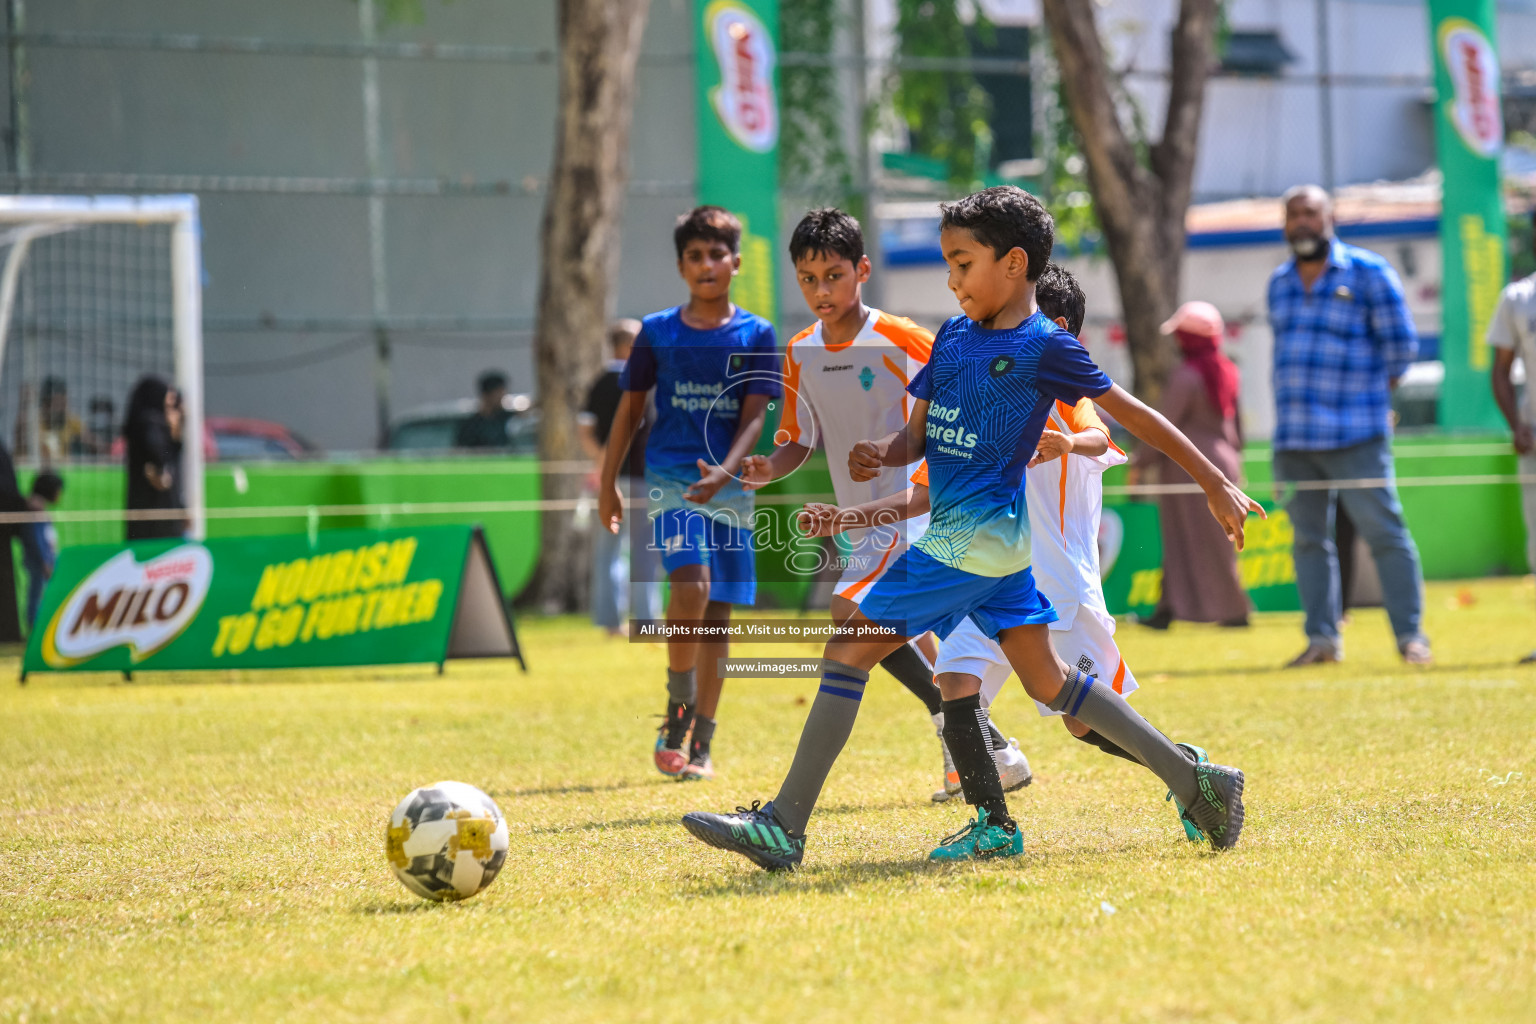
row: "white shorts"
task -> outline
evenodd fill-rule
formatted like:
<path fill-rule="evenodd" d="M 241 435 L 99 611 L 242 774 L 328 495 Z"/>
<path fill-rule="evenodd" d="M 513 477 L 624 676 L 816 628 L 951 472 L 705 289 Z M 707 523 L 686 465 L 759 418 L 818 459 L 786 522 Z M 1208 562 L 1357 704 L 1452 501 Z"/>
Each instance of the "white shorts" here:
<path fill-rule="evenodd" d="M 890 566 L 906 551 L 909 545 L 909 531 L 900 527 L 882 526 L 861 531 L 852 542 L 851 549 L 845 552 L 840 549 L 839 555 L 847 559 L 834 590 L 836 595 L 859 603 Z"/>
<path fill-rule="evenodd" d="M 1127 696 L 1139 687 L 1114 641 L 1114 619 L 1106 613 L 1079 606 L 1070 629 L 1058 630 L 1053 623 L 1049 638 L 1058 655 L 1067 664 L 1099 679 L 1108 680 L 1116 692 Z M 974 675 L 982 679 L 981 696 L 983 706 L 990 706 L 1011 675 L 1012 669 L 999 645 L 985 635 L 967 618 L 942 643 L 934 674 L 959 673 Z M 1061 715 L 1036 700 L 1041 716 Z"/>

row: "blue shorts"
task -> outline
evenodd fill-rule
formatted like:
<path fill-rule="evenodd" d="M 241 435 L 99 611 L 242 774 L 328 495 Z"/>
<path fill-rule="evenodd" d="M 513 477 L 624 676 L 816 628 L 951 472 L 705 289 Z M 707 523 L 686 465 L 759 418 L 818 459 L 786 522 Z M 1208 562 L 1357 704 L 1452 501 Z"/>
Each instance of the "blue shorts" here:
<path fill-rule="evenodd" d="M 1037 590 L 1030 567 L 1004 577 L 981 576 L 947 566 L 918 548 L 908 548 L 864 597 L 858 608 L 867 619 L 911 638 L 931 630 L 943 640 L 968 616 L 987 637 L 995 640 L 1001 631 L 1015 626 L 1052 623 L 1059 617 L 1047 598 Z"/>
<path fill-rule="evenodd" d="M 653 518 L 655 542 L 661 554 L 662 565 L 669 575 L 682 566 L 705 565 L 710 573 L 710 600 L 741 605 L 754 605 L 756 592 L 755 555 L 752 530 L 714 519 L 703 512 L 690 509 L 666 509 Z"/>

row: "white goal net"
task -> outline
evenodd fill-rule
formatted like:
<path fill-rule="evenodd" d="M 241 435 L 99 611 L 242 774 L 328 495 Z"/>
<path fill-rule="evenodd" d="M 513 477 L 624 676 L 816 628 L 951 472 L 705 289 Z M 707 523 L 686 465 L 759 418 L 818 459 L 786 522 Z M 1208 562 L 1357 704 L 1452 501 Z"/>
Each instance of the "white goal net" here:
<path fill-rule="evenodd" d="M 122 464 L 120 432 L 130 392 L 141 376 L 155 373 L 174 383 L 183 396 L 183 489 L 193 536 L 201 538 L 205 530 L 200 242 L 197 197 L 192 196 L 0 196 L 0 432 L 20 468 L 60 471 L 75 508 L 121 509 L 123 481 L 110 467 Z M 89 529 L 75 531 L 77 540 L 108 542 L 123 539 L 122 522 L 105 519 Z M 95 492 L 82 504 L 81 484 Z"/>

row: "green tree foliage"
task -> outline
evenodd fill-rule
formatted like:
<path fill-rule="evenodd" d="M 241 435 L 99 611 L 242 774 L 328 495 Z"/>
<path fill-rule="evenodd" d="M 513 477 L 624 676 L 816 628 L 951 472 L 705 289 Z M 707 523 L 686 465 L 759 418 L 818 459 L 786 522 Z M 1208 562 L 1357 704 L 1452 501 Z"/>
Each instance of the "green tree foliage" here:
<path fill-rule="evenodd" d="M 779 0 L 780 52 L 797 54 L 797 60 L 781 63 L 779 80 L 780 98 L 779 174 L 784 191 L 815 201 L 845 204 L 852 190 L 850 162 L 843 139 L 844 88 L 831 61 L 840 5 L 823 0 Z"/>
<path fill-rule="evenodd" d="M 989 98 L 970 71 L 894 69 L 887 84 L 894 109 L 908 129 L 912 152 L 938 160 L 947 166 L 951 181 L 961 187 L 971 187 L 986 174 L 991 142 Z M 908 57 L 965 58 L 972 54 L 956 0 L 897 0 L 897 54 Z M 978 13 L 975 30 L 984 34 L 991 27 Z"/>
<path fill-rule="evenodd" d="M 425 18 L 424 0 L 375 0 L 376 16 L 380 27 L 387 27 L 393 25 L 421 25 Z M 354 5 L 360 0 L 353 0 Z"/>

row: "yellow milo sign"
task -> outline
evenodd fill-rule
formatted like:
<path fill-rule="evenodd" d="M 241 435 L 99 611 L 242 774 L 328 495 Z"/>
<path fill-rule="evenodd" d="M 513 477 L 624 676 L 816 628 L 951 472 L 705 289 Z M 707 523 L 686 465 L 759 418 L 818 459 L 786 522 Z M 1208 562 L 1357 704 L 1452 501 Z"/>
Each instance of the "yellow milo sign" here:
<path fill-rule="evenodd" d="M 1282 509 L 1269 511 L 1267 519 L 1250 518 L 1246 523 L 1244 550 L 1238 554 L 1238 571 L 1241 584 L 1250 594 L 1260 611 L 1295 606 L 1280 592 L 1266 592 L 1269 588 L 1294 586 L 1296 578 L 1293 553 L 1294 527 L 1287 513 Z M 1142 609 L 1156 606 L 1162 597 L 1163 567 L 1152 567 L 1133 570 L 1125 602 L 1127 608 Z"/>
<path fill-rule="evenodd" d="M 243 654 L 251 648 L 260 651 L 426 622 L 435 619 L 445 586 L 439 577 L 406 582 L 419 544 L 416 537 L 408 536 L 388 541 L 265 565 L 246 612 L 221 616 L 210 652 L 214 658 Z"/>

